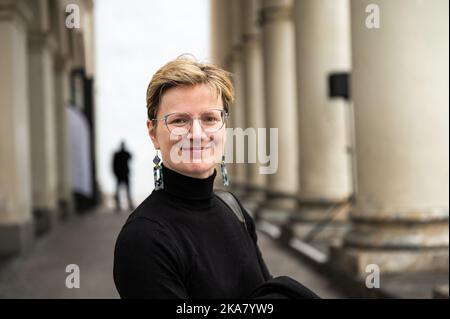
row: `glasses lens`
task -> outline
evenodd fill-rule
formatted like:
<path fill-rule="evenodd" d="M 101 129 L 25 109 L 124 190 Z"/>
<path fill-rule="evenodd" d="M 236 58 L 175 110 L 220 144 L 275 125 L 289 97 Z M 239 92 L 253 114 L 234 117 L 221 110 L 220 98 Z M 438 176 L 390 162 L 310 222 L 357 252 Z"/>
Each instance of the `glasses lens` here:
<path fill-rule="evenodd" d="M 189 114 L 185 113 L 173 113 L 175 114 L 171 114 L 166 117 L 166 123 L 169 130 L 172 134 L 179 135 L 183 135 L 187 133 L 189 131 L 190 127 L 191 118 Z"/>
<path fill-rule="evenodd" d="M 166 124 L 171 134 L 178 135 L 184 135 L 188 133 L 191 127 L 191 124 L 193 120 L 189 113 L 175 113 L 169 114 L 166 118 Z M 223 127 L 225 120 L 225 110 L 209 110 L 202 113 L 199 119 L 202 127 L 205 132 L 210 133 L 215 132 L 219 130 Z"/>
<path fill-rule="evenodd" d="M 201 120 L 202 126 L 205 132 L 215 132 L 221 129 L 224 123 L 224 111 L 222 110 L 211 110 L 209 111 L 203 112 L 201 116 Z"/>

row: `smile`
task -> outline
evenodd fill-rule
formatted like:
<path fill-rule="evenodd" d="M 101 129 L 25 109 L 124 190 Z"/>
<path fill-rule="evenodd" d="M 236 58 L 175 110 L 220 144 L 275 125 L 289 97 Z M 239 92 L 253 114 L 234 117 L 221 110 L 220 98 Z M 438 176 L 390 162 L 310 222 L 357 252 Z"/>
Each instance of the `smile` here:
<path fill-rule="evenodd" d="M 211 149 L 211 146 L 207 146 L 205 147 L 200 147 L 184 148 L 180 148 L 184 151 L 202 151 L 204 150 Z"/>

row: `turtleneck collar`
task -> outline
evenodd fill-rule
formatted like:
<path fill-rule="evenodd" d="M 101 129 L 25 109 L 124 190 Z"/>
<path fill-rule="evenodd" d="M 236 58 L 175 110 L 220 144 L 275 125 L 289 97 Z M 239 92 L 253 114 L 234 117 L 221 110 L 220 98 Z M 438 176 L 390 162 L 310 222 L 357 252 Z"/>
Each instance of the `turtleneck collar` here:
<path fill-rule="evenodd" d="M 177 172 L 162 165 L 163 171 L 164 191 L 170 194 L 184 199 L 193 200 L 205 200 L 210 199 L 214 196 L 213 190 L 214 182 L 217 172 L 215 168 L 212 175 L 206 178 L 196 178 L 187 176 Z"/>

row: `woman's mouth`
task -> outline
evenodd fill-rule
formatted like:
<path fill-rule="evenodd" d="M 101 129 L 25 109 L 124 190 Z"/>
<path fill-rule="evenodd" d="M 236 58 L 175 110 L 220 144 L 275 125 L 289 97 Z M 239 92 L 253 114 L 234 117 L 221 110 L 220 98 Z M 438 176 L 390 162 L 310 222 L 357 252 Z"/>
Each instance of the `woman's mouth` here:
<path fill-rule="evenodd" d="M 203 151 L 211 148 L 211 146 L 206 146 L 202 147 L 194 147 L 186 148 L 182 147 L 182 150 L 185 151 L 192 151 L 190 152 L 194 151 L 198 152 L 199 151 Z"/>

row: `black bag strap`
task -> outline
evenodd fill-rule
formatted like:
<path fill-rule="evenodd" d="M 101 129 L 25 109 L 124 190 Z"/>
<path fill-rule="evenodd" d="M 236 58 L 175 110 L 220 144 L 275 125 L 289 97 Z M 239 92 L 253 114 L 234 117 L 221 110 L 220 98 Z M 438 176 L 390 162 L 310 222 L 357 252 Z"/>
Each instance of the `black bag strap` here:
<path fill-rule="evenodd" d="M 256 254 L 262 275 L 266 280 L 272 278 L 263 260 L 256 243 L 256 236 L 255 229 L 250 230 L 247 225 L 242 209 L 235 196 L 231 193 L 227 191 L 221 190 L 215 190 L 216 196 L 228 207 L 232 210 L 234 214 L 238 219 L 244 226 L 251 239 L 252 242 L 256 250 Z"/>
<path fill-rule="evenodd" d="M 221 190 L 215 190 L 215 193 L 220 200 L 227 206 L 231 209 L 241 223 L 243 223 L 247 231 L 248 231 L 247 226 L 244 215 L 240 206 L 233 194 L 227 191 Z"/>

